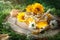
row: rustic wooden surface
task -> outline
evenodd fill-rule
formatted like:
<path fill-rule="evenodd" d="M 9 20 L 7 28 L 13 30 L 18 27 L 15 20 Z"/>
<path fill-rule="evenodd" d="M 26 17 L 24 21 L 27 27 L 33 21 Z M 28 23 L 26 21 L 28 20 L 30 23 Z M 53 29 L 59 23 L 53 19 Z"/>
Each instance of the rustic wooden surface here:
<path fill-rule="evenodd" d="M 60 30 L 59 29 L 49 30 L 43 33 L 41 33 L 37 35 L 35 35 L 31 34 L 31 31 L 23 28 L 21 28 L 25 25 L 21 25 L 20 23 L 21 27 L 17 25 L 16 24 L 16 18 L 13 18 L 9 17 L 7 21 L 9 23 L 10 23 L 11 28 L 17 33 L 22 34 L 20 33 L 27 35 L 29 35 L 33 37 L 39 38 L 46 37 L 50 37 L 51 35 L 51 37 L 55 35 L 59 32 L 60 32 Z"/>

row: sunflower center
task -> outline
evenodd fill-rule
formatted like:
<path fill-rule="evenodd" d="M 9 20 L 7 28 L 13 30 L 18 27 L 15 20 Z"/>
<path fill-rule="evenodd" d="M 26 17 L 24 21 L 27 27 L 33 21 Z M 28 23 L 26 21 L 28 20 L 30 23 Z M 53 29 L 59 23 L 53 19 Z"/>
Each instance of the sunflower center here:
<path fill-rule="evenodd" d="M 23 15 L 22 17 L 23 21 L 25 19 Z"/>
<path fill-rule="evenodd" d="M 39 11 L 41 10 L 39 8 L 35 8 Z"/>

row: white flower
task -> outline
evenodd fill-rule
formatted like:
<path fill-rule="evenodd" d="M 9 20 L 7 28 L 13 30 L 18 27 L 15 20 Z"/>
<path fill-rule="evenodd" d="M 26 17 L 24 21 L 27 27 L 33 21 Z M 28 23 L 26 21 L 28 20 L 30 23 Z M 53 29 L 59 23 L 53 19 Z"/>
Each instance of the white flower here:
<path fill-rule="evenodd" d="M 55 20 L 51 20 L 50 23 L 50 27 L 52 28 L 56 28 L 57 26 L 57 21 Z"/>
<path fill-rule="evenodd" d="M 29 22 L 29 28 L 33 28 L 31 29 L 36 28 L 35 22 Z"/>

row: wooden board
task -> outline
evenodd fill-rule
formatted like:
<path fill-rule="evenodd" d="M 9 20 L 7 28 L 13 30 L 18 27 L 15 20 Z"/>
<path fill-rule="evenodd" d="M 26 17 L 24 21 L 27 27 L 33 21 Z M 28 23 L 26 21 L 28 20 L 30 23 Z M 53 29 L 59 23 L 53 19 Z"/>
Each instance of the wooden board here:
<path fill-rule="evenodd" d="M 43 33 L 41 33 L 37 35 L 35 35 L 31 34 L 31 30 L 24 28 L 25 26 L 26 28 L 26 25 L 22 23 L 18 23 L 18 21 L 17 23 L 21 25 L 21 27 L 18 25 L 16 23 L 17 19 L 16 21 L 16 18 L 9 17 L 7 20 L 8 24 L 9 22 L 11 27 L 16 33 L 22 34 L 20 33 L 27 35 L 29 35 L 33 37 L 41 37 L 39 38 L 43 37 L 47 37 L 51 36 L 51 37 L 57 34 L 59 31 L 58 29 L 54 30 L 49 30 Z M 22 25 L 22 24 L 23 24 L 24 25 Z"/>

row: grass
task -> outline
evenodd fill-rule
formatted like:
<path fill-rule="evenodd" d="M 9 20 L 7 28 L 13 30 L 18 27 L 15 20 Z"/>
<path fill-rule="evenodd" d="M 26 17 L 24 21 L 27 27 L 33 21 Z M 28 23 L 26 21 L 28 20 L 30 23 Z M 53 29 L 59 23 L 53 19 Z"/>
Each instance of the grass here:
<path fill-rule="evenodd" d="M 9 13 L 11 11 L 11 9 L 14 9 L 15 8 L 15 9 L 24 10 L 26 6 L 26 5 L 13 5 L 8 3 L 2 3 L 2 2 L 0 2 L 0 34 L 9 34 L 10 38 L 9 40 L 29 40 L 29 39 L 27 39 L 26 35 L 19 35 L 19 34 L 17 34 L 10 27 L 8 23 L 7 24 L 3 24 L 4 20 L 8 14 L 9 15 Z M 49 6 L 46 7 L 46 11 L 48 8 L 51 8 L 53 10 L 50 12 L 55 13 L 55 15 L 57 15 L 60 16 L 60 10 L 57 10 L 58 9 L 52 8 Z M 49 40 L 60 40 L 60 33 L 54 36 L 54 37 L 49 37 Z M 57 13 L 57 14 L 56 13 Z"/>
<path fill-rule="evenodd" d="M 10 40 L 26 40 L 26 36 L 17 34 L 11 29 L 8 23 L 7 24 L 3 24 L 4 20 L 5 19 L 7 15 L 9 15 L 10 10 L 11 12 L 12 6 L 11 5 L 5 4 L 1 2 L 0 5 L 0 34 L 8 34 L 10 36 Z M 14 7 L 17 8 L 17 6 Z"/>

